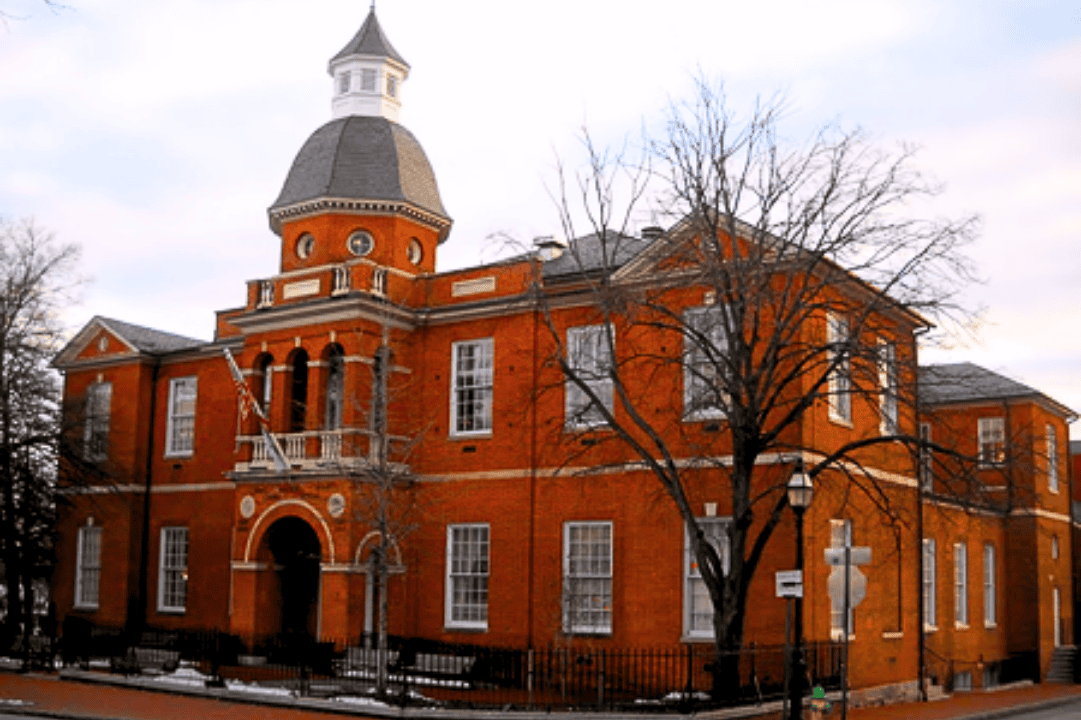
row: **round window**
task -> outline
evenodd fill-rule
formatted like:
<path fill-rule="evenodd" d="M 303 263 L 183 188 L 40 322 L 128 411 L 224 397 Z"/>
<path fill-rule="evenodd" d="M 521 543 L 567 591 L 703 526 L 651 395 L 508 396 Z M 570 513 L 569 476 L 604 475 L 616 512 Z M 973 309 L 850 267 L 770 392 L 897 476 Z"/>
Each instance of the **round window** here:
<path fill-rule="evenodd" d="M 419 265 L 423 256 L 423 251 L 420 242 L 414 237 L 409 244 L 407 252 L 407 256 L 410 263 L 414 265 Z"/>
<path fill-rule="evenodd" d="M 362 230 L 358 230 L 350 235 L 348 242 L 348 247 L 351 253 L 357 256 L 365 256 L 369 254 L 374 247 L 374 240 L 372 236 L 369 232 Z"/>
<path fill-rule="evenodd" d="M 314 237 L 307 233 L 303 233 L 297 241 L 296 250 L 297 256 L 302 259 L 306 259 L 310 256 L 314 249 L 315 241 Z"/>

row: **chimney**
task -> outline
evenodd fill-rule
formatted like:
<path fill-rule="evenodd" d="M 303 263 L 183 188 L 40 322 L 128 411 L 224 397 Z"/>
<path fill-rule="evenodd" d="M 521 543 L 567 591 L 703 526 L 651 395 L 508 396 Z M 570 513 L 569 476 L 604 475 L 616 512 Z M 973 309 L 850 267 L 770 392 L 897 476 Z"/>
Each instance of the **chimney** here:
<path fill-rule="evenodd" d="M 649 226 L 641 229 L 641 236 L 643 240 L 649 241 L 653 241 L 661 237 L 665 232 L 663 228 L 659 226 Z"/>
<path fill-rule="evenodd" d="M 546 262 L 556 259 L 561 256 L 567 245 L 566 241 L 561 238 L 553 235 L 535 237 L 533 243 L 541 260 Z"/>

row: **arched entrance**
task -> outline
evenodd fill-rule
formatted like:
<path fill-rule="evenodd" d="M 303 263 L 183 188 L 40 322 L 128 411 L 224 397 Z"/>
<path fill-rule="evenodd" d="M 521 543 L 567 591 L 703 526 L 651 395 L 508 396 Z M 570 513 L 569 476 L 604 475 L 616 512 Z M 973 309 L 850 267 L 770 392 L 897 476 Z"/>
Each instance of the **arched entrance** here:
<path fill-rule="evenodd" d="M 285 517 L 276 521 L 268 528 L 265 539 L 273 564 L 279 593 L 280 623 L 276 634 L 286 638 L 308 639 L 317 637 L 320 576 L 321 544 L 315 532 L 308 523 L 296 517 Z M 273 603 L 275 598 L 268 599 Z"/>

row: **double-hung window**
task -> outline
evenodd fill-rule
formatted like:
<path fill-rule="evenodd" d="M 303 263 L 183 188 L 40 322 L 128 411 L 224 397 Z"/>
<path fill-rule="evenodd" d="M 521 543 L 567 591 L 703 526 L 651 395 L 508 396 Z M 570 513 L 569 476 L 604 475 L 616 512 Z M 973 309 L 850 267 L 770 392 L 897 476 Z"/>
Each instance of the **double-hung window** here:
<path fill-rule="evenodd" d="M 849 340 L 849 326 L 846 318 L 832 313 L 827 316 L 827 334 L 829 371 L 828 382 L 829 404 L 829 417 L 834 420 L 850 424 L 852 419 L 851 388 L 851 371 L 848 344 Z"/>
<path fill-rule="evenodd" d="M 955 543 L 954 548 L 954 578 L 955 600 L 955 625 L 959 627 L 968 627 L 968 587 L 967 578 L 968 574 L 967 563 L 967 546 L 963 543 Z"/>
<path fill-rule="evenodd" d="M 685 635 L 690 638 L 714 638 L 713 604 L 701 574 L 691 543 L 690 534 L 685 531 L 684 577 L 685 581 L 684 608 L 684 621 Z M 730 545 L 728 529 L 732 519 L 728 518 L 707 517 L 698 519 L 698 523 L 706 540 L 718 554 L 721 564 L 721 570 L 724 575 L 728 574 L 730 566 Z"/>
<path fill-rule="evenodd" d="M 612 413 L 614 407 L 613 386 L 611 375 L 612 362 L 611 329 L 608 325 L 595 325 L 569 328 L 567 332 L 567 361 L 573 374 L 586 385 L 600 402 L 594 402 L 584 390 L 571 378 L 565 378 L 566 398 L 566 426 L 573 428 L 606 424 L 600 405 Z"/>
<path fill-rule="evenodd" d="M 1003 417 L 978 418 L 978 434 L 979 464 L 986 467 L 1002 464 L 1005 460 L 1005 426 Z"/>
<path fill-rule="evenodd" d="M 1057 456 L 1057 436 L 1055 428 L 1052 424 L 1047 424 L 1045 428 L 1046 450 L 1048 482 L 1049 491 L 1056 493 L 1059 491 L 1059 478 Z"/>
<path fill-rule="evenodd" d="M 848 519 L 831 519 L 830 524 L 830 543 L 832 548 L 852 547 L 852 521 Z M 843 597 L 841 602 L 832 602 L 830 620 L 831 638 L 836 639 L 842 638 L 845 631 Z M 851 605 L 848 609 L 847 628 L 850 637 L 854 631 L 854 609 Z M 843 566 L 836 566 L 833 571 L 845 572 Z"/>
<path fill-rule="evenodd" d="M 724 395 L 723 388 L 724 376 L 721 365 L 728 351 L 722 306 L 712 305 L 688 310 L 684 314 L 684 418 L 690 420 L 712 419 L 724 416 Z"/>
<path fill-rule="evenodd" d="M 447 566 L 445 623 L 448 628 L 487 629 L 488 612 L 489 562 L 489 524 L 465 524 L 461 525 L 447 525 Z"/>
<path fill-rule="evenodd" d="M 84 457 L 90 461 L 101 461 L 106 459 L 108 454 L 108 439 L 110 422 L 112 385 L 108 382 L 99 382 L 91 385 L 87 388 L 84 433 Z"/>
<path fill-rule="evenodd" d="M 75 608 L 80 609 L 97 609 L 99 604 L 101 543 L 102 535 L 102 527 L 87 525 L 78 529 L 75 586 Z"/>
<path fill-rule="evenodd" d="M 188 527 L 162 527 L 161 534 L 158 586 L 158 610 L 162 612 L 184 612 L 186 608 L 188 548 Z"/>
<path fill-rule="evenodd" d="M 168 417 L 166 433 L 166 456 L 190 456 L 193 452 L 193 445 L 197 387 L 197 378 L 193 377 L 175 378 L 170 381 L 168 408 Z"/>
<path fill-rule="evenodd" d="M 986 543 L 983 549 L 983 562 L 984 568 L 983 577 L 984 599 L 984 623 L 986 627 L 993 627 L 997 624 L 996 583 L 996 553 L 994 544 Z"/>
<path fill-rule="evenodd" d="M 493 339 L 485 339 L 454 343 L 452 347 L 452 362 L 451 435 L 490 434 L 492 427 L 493 368 Z"/>
<path fill-rule="evenodd" d="M 880 340 L 878 345 L 879 355 L 880 413 L 880 435 L 895 435 L 898 431 L 899 404 L 898 399 L 898 368 L 895 343 Z"/>
<path fill-rule="evenodd" d="M 564 632 L 571 634 L 610 634 L 612 627 L 612 522 L 569 522 L 564 524 L 563 621 Z"/>
<path fill-rule="evenodd" d="M 923 538 L 923 580 L 922 584 L 924 611 L 924 626 L 929 629 L 937 629 L 936 598 L 936 543 L 934 538 Z"/>

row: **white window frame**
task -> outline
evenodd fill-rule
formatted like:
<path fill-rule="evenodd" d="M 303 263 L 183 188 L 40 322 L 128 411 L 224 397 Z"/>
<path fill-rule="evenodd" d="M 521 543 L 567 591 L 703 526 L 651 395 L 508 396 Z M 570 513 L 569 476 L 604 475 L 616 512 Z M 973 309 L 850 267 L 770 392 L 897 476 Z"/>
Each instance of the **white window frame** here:
<path fill-rule="evenodd" d="M 349 92 L 351 84 L 351 74 L 349 71 L 345 71 L 338 74 L 338 94 L 346 94 Z"/>
<path fill-rule="evenodd" d="M 686 330 L 684 337 L 683 377 L 684 383 L 684 420 L 695 421 L 725 418 L 725 413 L 722 404 L 721 390 L 718 386 L 717 363 L 721 361 L 718 355 L 727 352 L 726 330 L 723 321 L 724 306 L 714 304 L 685 310 L 683 319 Z M 693 333 L 700 333 L 707 339 L 709 354 Z M 716 355 L 712 361 L 709 357 L 710 353 Z"/>
<path fill-rule="evenodd" d="M 932 442 L 932 425 L 928 422 L 920 422 L 918 428 L 919 439 L 921 444 L 918 450 L 918 478 L 923 492 L 932 492 L 934 487 L 934 457 L 932 449 L 922 444 Z"/>
<path fill-rule="evenodd" d="M 827 313 L 827 322 L 828 361 L 830 368 L 828 379 L 828 414 L 830 420 L 851 426 L 852 420 L 851 369 L 848 347 L 836 347 L 848 345 L 849 337 L 849 325 L 846 317 L 832 313 Z"/>
<path fill-rule="evenodd" d="M 77 538 L 74 605 L 75 609 L 94 610 L 99 608 L 100 593 L 102 526 L 87 525 L 78 528 Z"/>
<path fill-rule="evenodd" d="M 600 399 L 609 412 L 613 412 L 614 404 L 613 380 L 609 374 L 613 363 L 614 337 L 610 347 L 608 338 L 612 328 L 605 324 L 572 327 L 567 329 L 567 361 L 571 368 Z M 606 420 L 601 416 L 599 408 L 593 406 L 584 391 L 571 378 L 565 378 L 565 424 L 568 429 L 581 429 L 607 425 Z"/>
<path fill-rule="evenodd" d="M 954 552 L 955 628 L 969 628 L 968 605 L 968 584 L 967 547 L 966 543 L 954 543 Z"/>
<path fill-rule="evenodd" d="M 830 544 L 831 548 L 853 547 L 853 525 L 851 519 L 830 519 Z M 835 611 L 831 602 L 830 611 L 830 637 L 834 640 L 843 639 L 844 628 L 841 627 L 843 610 Z M 850 606 L 848 610 L 848 616 L 847 621 L 849 637 L 854 637 L 854 607 Z"/>
<path fill-rule="evenodd" d="M 490 566 L 490 525 L 485 523 L 464 524 L 451 524 L 447 525 L 445 604 L 445 627 L 455 629 L 488 630 Z"/>
<path fill-rule="evenodd" d="M 361 90 L 368 92 L 375 92 L 378 81 L 378 74 L 375 69 L 365 68 L 361 70 Z"/>
<path fill-rule="evenodd" d="M 924 538 L 922 542 L 923 562 L 923 572 L 922 587 L 924 607 L 924 629 L 931 631 L 937 630 L 937 611 L 936 600 L 937 596 L 936 577 L 936 542 L 934 538 Z"/>
<path fill-rule="evenodd" d="M 157 607 L 159 612 L 172 613 L 184 613 L 186 609 L 188 578 L 189 531 L 187 527 L 177 526 L 161 527 L 160 534 Z"/>
<path fill-rule="evenodd" d="M 610 635 L 612 631 L 613 525 L 611 521 L 565 522 L 563 529 L 563 581 L 562 604 L 563 629 L 566 634 Z M 599 553 L 591 550 L 581 558 L 588 560 L 587 567 L 582 568 L 576 557 L 572 559 L 572 544 L 579 541 L 573 537 L 577 531 L 588 531 L 604 530 L 607 537 L 597 542 Z M 587 538 L 586 542 L 594 545 L 593 538 Z"/>
<path fill-rule="evenodd" d="M 715 635 L 712 621 L 713 605 L 698 569 L 697 562 L 692 549 L 690 534 L 685 527 L 685 543 L 683 568 L 684 586 L 683 615 L 684 637 L 691 639 L 713 639 Z M 706 538 L 718 553 L 722 568 L 723 575 L 727 576 L 730 570 L 731 552 L 728 530 L 732 520 L 731 517 L 703 517 L 696 519 Z M 707 615 L 710 619 L 705 627 L 695 627 L 695 615 Z M 697 598 L 703 601 L 700 613 L 696 603 Z"/>
<path fill-rule="evenodd" d="M 194 438 L 198 388 L 196 375 L 170 379 L 167 410 L 168 416 L 167 420 L 165 457 L 192 457 L 194 449 Z M 190 412 L 185 412 L 178 408 L 178 404 L 184 399 L 180 394 L 190 392 L 191 400 L 191 407 Z M 187 446 L 182 442 L 186 425 L 189 435 Z"/>
<path fill-rule="evenodd" d="M 983 551 L 984 575 L 983 579 L 984 593 L 984 625 L 989 628 L 996 627 L 997 623 L 996 552 L 994 544 L 985 542 Z"/>
<path fill-rule="evenodd" d="M 111 415 L 112 382 L 97 382 L 88 386 L 86 396 L 84 431 L 84 457 L 90 461 L 102 461 L 108 458 L 108 444 Z"/>
<path fill-rule="evenodd" d="M 1059 490 L 1059 483 L 1057 443 L 1057 434 L 1054 425 L 1048 423 L 1045 427 L 1045 438 L 1047 461 L 1048 487 L 1050 492 L 1058 494 Z"/>
<path fill-rule="evenodd" d="M 494 376 L 494 338 L 471 340 L 452 343 L 451 391 L 450 396 L 450 435 L 455 437 L 484 436 L 491 435 L 493 422 Z M 465 414 L 462 409 L 470 409 Z"/>
<path fill-rule="evenodd" d="M 1001 466 L 1005 461 L 1005 419 L 1001 416 L 993 417 L 979 418 L 977 422 L 977 442 L 979 466 L 983 468 Z"/>
<path fill-rule="evenodd" d="M 897 435 L 899 428 L 899 388 L 897 354 L 896 344 L 881 338 L 878 342 L 880 399 L 880 425 L 879 430 L 881 435 Z"/>

